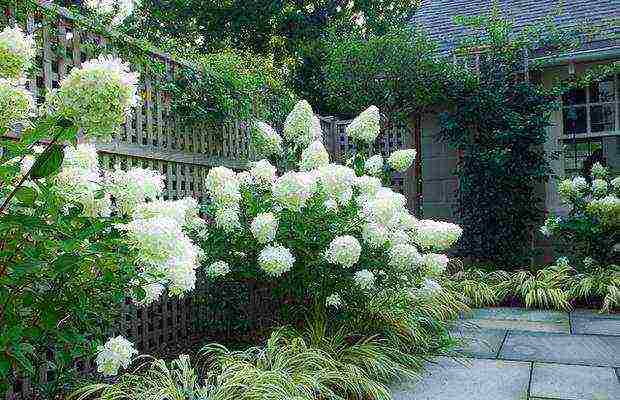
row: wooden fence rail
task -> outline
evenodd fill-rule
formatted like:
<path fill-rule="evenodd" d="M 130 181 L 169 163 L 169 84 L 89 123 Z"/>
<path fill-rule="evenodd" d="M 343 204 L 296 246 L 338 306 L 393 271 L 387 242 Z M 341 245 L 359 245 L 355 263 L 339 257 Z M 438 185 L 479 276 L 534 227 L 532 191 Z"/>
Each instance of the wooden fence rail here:
<path fill-rule="evenodd" d="M 205 194 L 203 181 L 210 167 L 224 165 L 237 170 L 247 168 L 253 157 L 247 126 L 239 122 L 187 125 L 171 112 L 170 102 L 164 93 L 159 92 L 149 76 L 143 76 L 140 92 L 143 100 L 142 105 L 133 112 L 119 134 L 115 135 L 111 143 L 97 143 L 104 168 L 119 165 L 123 167 L 140 166 L 157 170 L 165 176 L 165 197 L 171 199 L 193 196 L 201 202 Z M 243 321 L 253 321 L 252 330 L 272 323 L 277 308 L 270 302 L 270 291 L 246 285 L 230 285 L 213 290 L 205 279 L 199 279 L 195 293 L 183 299 L 165 299 L 149 307 L 137 308 L 128 303 L 125 307 L 114 333 L 122 334 L 134 341 L 141 352 L 172 354 L 185 347 L 199 343 L 215 331 L 231 335 L 248 328 Z M 23 28 L 29 33 L 37 31 L 42 39 L 37 60 L 36 74 L 29 79 L 27 86 L 35 95 L 40 104 L 46 92 L 58 87 L 61 80 L 70 70 L 93 56 L 85 42 L 106 47 L 106 38 L 77 28 L 70 16 L 61 13 L 51 26 L 31 16 Z M 345 133 L 345 127 L 351 122 L 324 116 L 321 120 L 326 146 L 334 161 L 341 161 L 345 153 L 353 148 Z M 411 147 L 411 135 L 407 129 L 392 128 L 383 132 L 377 142 L 375 150 L 385 156 L 394 150 Z M 32 385 L 27 379 L 16 379 L 5 398 L 11 400 L 23 400 L 32 398 Z M 413 200 L 413 180 L 411 175 L 395 175 L 393 179 L 394 188 Z M 154 51 L 151 57 L 164 63 L 169 79 L 182 63 Z M 47 382 L 51 372 L 42 367 L 39 374 L 39 382 Z M 5 9 L 4 20 L 0 25 L 13 24 L 10 11 Z M 78 366 L 86 371 L 93 367 L 87 362 Z M 226 316 L 222 309 L 228 310 Z"/>

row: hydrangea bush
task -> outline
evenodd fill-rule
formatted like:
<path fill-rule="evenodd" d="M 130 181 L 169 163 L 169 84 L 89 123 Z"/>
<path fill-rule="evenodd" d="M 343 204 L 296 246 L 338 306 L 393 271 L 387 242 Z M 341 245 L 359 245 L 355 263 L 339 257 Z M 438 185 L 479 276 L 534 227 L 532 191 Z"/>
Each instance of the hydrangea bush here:
<path fill-rule="evenodd" d="M 162 201 L 163 178 L 158 172 L 137 168 L 104 171 L 100 169 L 95 145 L 89 142 L 113 134 L 125 120 L 125 116 L 136 103 L 138 77 L 121 60 L 109 57 L 88 61 L 72 70 L 48 100 L 40 114 L 36 116 L 32 95 L 22 86 L 24 75 L 16 76 L 26 70 L 35 51 L 31 41 L 17 28 L 3 31 L 0 35 L 0 186 L 0 393 L 19 376 L 37 377 L 39 367 L 46 365 L 54 369 L 56 379 L 41 386 L 40 398 L 55 398 L 56 392 L 71 378 L 75 357 L 93 354 L 97 341 L 109 333 L 110 326 L 128 295 L 139 305 L 149 304 L 165 293 L 181 296 L 194 288 L 201 251 L 185 233 L 201 231 L 203 223 L 198 217 L 197 202 L 193 199 Z M 111 374 L 126 366 L 135 351 L 125 339 L 117 338 L 99 349 L 98 365 L 101 372 Z M 18 140 L 5 137 L 6 131 L 21 133 Z M 51 353 L 54 359 L 45 358 Z"/>
<path fill-rule="evenodd" d="M 580 176 L 565 179 L 560 182 L 558 188 L 561 201 L 568 210 L 567 215 L 549 215 L 540 230 L 546 236 L 559 240 L 563 245 L 563 249 L 569 249 L 577 259 L 573 260 L 575 265 L 580 266 L 586 270 L 594 266 L 607 266 L 611 264 L 620 265 L 620 176 L 613 177 L 605 167 L 597 163 L 592 167 L 592 178 L 591 182 Z"/>
<path fill-rule="evenodd" d="M 280 158 L 263 159 L 255 163 L 249 171 L 236 173 L 224 167 L 212 168 L 205 179 L 209 200 L 203 209 L 216 222 L 209 227 L 207 239 L 199 242 L 204 254 L 208 280 L 254 280 L 270 286 L 283 303 L 306 304 L 310 302 L 350 316 L 366 312 L 381 300 L 389 304 L 403 301 L 413 303 L 416 298 L 432 296 L 442 290 L 436 279 L 446 267 L 449 258 L 440 253 L 452 245 L 460 236 L 462 230 L 454 224 L 436 221 L 418 221 L 406 207 L 406 198 L 383 184 L 386 168 L 380 155 L 352 155 L 361 168 L 353 168 L 331 162 L 323 144 L 319 120 L 308 103 L 301 100 L 286 120 L 282 137 L 266 123 L 255 124 L 254 145 L 265 149 L 264 143 L 273 143 L 264 154 L 280 154 Z M 373 142 L 380 131 L 379 110 L 371 106 L 354 120 L 346 131 L 359 146 Z M 410 149 L 396 152 L 390 156 L 389 163 L 395 170 L 406 171 L 413 163 L 415 151 Z"/>

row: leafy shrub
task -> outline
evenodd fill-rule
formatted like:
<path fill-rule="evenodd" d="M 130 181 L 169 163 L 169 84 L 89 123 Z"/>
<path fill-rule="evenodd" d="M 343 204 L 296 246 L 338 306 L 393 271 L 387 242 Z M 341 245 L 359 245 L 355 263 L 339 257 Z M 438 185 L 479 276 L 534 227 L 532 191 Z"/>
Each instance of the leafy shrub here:
<path fill-rule="evenodd" d="M 592 169 L 592 179 L 589 183 L 585 177 L 578 177 L 563 180 L 558 184 L 561 201 L 569 208 L 567 215 L 550 215 L 541 229 L 543 234 L 557 240 L 563 249 L 571 249 L 575 264 L 585 271 L 589 271 L 592 266 L 604 266 L 612 264 L 620 265 L 620 254 L 615 247 L 620 241 L 620 177 L 611 178 L 607 169 L 597 163 Z"/>
<path fill-rule="evenodd" d="M 125 300 L 130 294 L 139 303 L 153 302 L 168 286 L 171 293 L 181 295 L 194 287 L 198 250 L 181 230 L 181 226 L 194 221 L 197 212 L 195 202 L 188 201 L 164 203 L 156 200 L 163 190 L 163 178 L 153 171 L 133 168 L 128 171 L 116 170 L 104 174 L 99 167 L 95 146 L 87 143 L 76 144 L 79 131 L 86 140 L 109 136 L 119 129 L 131 107 L 135 104 L 138 78 L 121 60 L 102 56 L 72 70 L 56 91 L 50 93 L 42 113 L 35 117 L 32 94 L 19 85 L 21 80 L 7 80 L 16 69 L 0 70 L 0 114 L 5 116 L 0 127 L 0 385 L 3 392 L 17 376 L 36 377 L 41 367 L 52 370 L 55 377 L 37 388 L 45 398 L 52 398 L 73 375 L 75 358 L 93 355 L 98 340 L 108 335 L 113 321 Z M 17 28 L 11 31 L 23 44 L 15 47 L 23 54 L 34 54 L 34 50 L 26 52 L 21 48 L 32 43 Z M 27 99 L 25 108 L 15 108 L 15 92 Z M 20 127 L 20 139 L 5 138 L 5 134 Z M 35 144 L 44 141 L 44 147 Z M 172 232 L 174 241 L 168 239 Z"/>

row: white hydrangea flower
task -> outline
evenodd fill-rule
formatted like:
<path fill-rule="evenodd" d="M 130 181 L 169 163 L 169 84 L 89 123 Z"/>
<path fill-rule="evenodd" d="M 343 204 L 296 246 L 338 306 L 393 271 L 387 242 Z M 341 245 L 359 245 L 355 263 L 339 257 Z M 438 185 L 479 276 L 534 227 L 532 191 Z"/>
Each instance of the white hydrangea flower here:
<path fill-rule="evenodd" d="M 363 175 L 365 176 L 355 177 L 355 185 L 359 190 L 360 194 L 370 196 L 374 196 L 379 190 L 382 186 L 380 179 L 373 176 Z"/>
<path fill-rule="evenodd" d="M 354 281 L 357 286 L 361 289 L 366 291 L 370 290 L 374 287 L 375 281 L 375 275 L 371 271 L 364 269 L 365 270 L 356 271 L 354 274 Z"/>
<path fill-rule="evenodd" d="M 366 173 L 372 176 L 378 176 L 382 174 L 383 170 L 383 160 L 382 156 L 377 154 L 372 156 L 366 160 L 364 165 L 364 169 Z"/>
<path fill-rule="evenodd" d="M 352 188 L 356 178 L 355 172 L 350 168 L 336 164 L 330 164 L 320 168 L 318 176 L 323 190 L 328 198 L 335 199 L 340 205 L 346 205 L 350 200 L 353 193 Z"/>
<path fill-rule="evenodd" d="M 237 180 L 239 183 L 240 187 L 249 187 L 253 185 L 254 183 L 253 177 L 249 171 L 241 171 L 236 174 Z"/>
<path fill-rule="evenodd" d="M 325 305 L 328 307 L 332 307 L 337 309 L 341 307 L 342 306 L 342 302 L 341 298 L 337 293 L 336 295 L 335 293 L 328 296 L 325 301 Z"/>
<path fill-rule="evenodd" d="M 300 170 L 305 171 L 309 171 L 315 169 L 325 166 L 329 164 L 329 155 L 322 142 L 318 140 L 314 140 L 301 154 L 300 166 Z"/>
<path fill-rule="evenodd" d="M 416 156 L 416 149 L 405 149 L 403 150 L 398 150 L 393 152 L 388 159 L 388 164 L 395 170 L 402 173 L 408 170 L 411 166 L 415 160 Z"/>
<path fill-rule="evenodd" d="M 438 276 L 442 274 L 446 270 L 449 260 L 449 258 L 444 254 L 428 253 L 423 256 L 423 262 L 429 274 L 433 276 Z"/>
<path fill-rule="evenodd" d="M 400 243 L 393 245 L 389 248 L 388 253 L 389 265 L 393 268 L 399 270 L 409 270 L 417 266 L 422 262 L 422 258 L 415 246 L 405 243 Z"/>
<path fill-rule="evenodd" d="M 406 244 L 411 242 L 411 236 L 405 230 L 401 229 L 395 229 L 389 232 L 389 243 L 393 246 L 397 244 Z"/>
<path fill-rule="evenodd" d="M 350 268 L 358 262 L 361 252 L 361 246 L 358 240 L 354 237 L 349 235 L 341 236 L 334 238 L 328 248 L 325 255 L 327 260 L 331 263 L 339 265 L 346 268 Z"/>
<path fill-rule="evenodd" d="M 179 225 L 183 226 L 192 222 L 198 215 L 198 205 L 196 200 L 190 197 L 174 201 L 170 200 L 156 200 L 146 203 L 138 204 L 133 214 L 133 218 L 139 218 L 144 219 L 159 216 L 173 218 Z"/>
<path fill-rule="evenodd" d="M 13 85 L 8 81 L 4 79 L 0 79 L 0 130 L 11 130 L 15 125 L 20 124 L 26 126 L 30 125 L 29 119 L 32 115 L 35 108 L 35 104 L 32 94 L 26 89 Z"/>
<path fill-rule="evenodd" d="M 122 336 L 116 336 L 118 337 L 111 338 L 102 346 L 98 346 L 97 351 L 96 363 L 98 372 L 102 373 L 109 376 L 113 376 L 117 375 L 118 371 L 121 367 L 126 368 L 130 365 L 133 356 L 138 354 L 138 351 L 135 349 L 133 344 Z"/>
<path fill-rule="evenodd" d="M 278 244 L 265 247 L 260 253 L 258 257 L 258 263 L 262 270 L 267 274 L 273 277 L 278 277 L 291 270 L 295 261 L 295 259 L 290 250 Z"/>
<path fill-rule="evenodd" d="M 459 239 L 462 234 L 462 229 L 457 225 L 447 222 L 428 220 L 419 220 L 414 238 L 415 243 L 423 248 L 428 249 L 444 250 L 450 247 Z"/>
<path fill-rule="evenodd" d="M 139 300 L 134 297 L 134 303 L 140 306 L 147 306 L 151 304 L 159 299 L 163 293 L 165 288 L 160 282 L 153 282 L 140 286 L 144 290 L 145 296 L 142 300 Z"/>
<path fill-rule="evenodd" d="M 36 55 L 36 48 L 34 38 L 30 35 L 25 35 L 19 26 L 12 28 L 6 26 L 0 34 L 0 77 L 15 81 L 21 79 L 31 66 Z"/>
<path fill-rule="evenodd" d="M 47 107 L 51 112 L 65 117 L 75 122 L 87 136 L 100 137 L 106 139 L 118 131 L 133 107 L 139 103 L 139 98 L 137 93 L 139 74 L 130 72 L 129 65 L 119 59 L 101 55 L 98 59 L 86 61 L 80 68 L 75 68 L 61 81 L 59 89 L 50 93 L 47 99 Z"/>
<path fill-rule="evenodd" d="M 305 100 L 301 100 L 296 104 L 294 108 L 285 120 L 283 133 L 285 138 L 296 146 L 301 148 L 305 148 L 312 142 L 316 140 L 322 140 L 322 133 L 320 121 L 313 111 L 309 103 Z"/>
<path fill-rule="evenodd" d="M 620 223 L 620 199 L 614 195 L 609 195 L 598 199 L 594 199 L 587 205 L 587 209 L 590 213 L 598 216 L 602 219 L 604 223 L 611 223 L 616 225 Z"/>
<path fill-rule="evenodd" d="M 598 162 L 597 162 L 592 166 L 591 171 L 592 177 L 596 179 L 603 179 L 605 178 L 607 174 L 607 170 L 603 165 Z"/>
<path fill-rule="evenodd" d="M 353 139 L 372 144 L 380 133 L 380 115 L 379 110 L 376 106 L 372 105 L 360 114 L 347 126 L 346 131 L 347 135 Z"/>
<path fill-rule="evenodd" d="M 362 238 L 364 242 L 370 247 L 375 249 L 380 248 L 386 244 L 389 239 L 389 232 L 387 228 L 382 225 L 375 223 L 368 223 L 363 226 L 362 231 Z"/>
<path fill-rule="evenodd" d="M 215 204 L 219 207 L 226 208 L 230 207 L 237 208 L 239 202 L 241 197 L 239 182 L 234 171 L 226 167 L 219 166 L 210 169 L 205 180 L 205 188 Z"/>
<path fill-rule="evenodd" d="M 91 10 L 99 14 L 112 17 L 111 22 L 113 27 L 120 25 L 125 19 L 131 15 L 140 2 L 139 0 L 85 0 L 84 5 Z"/>
<path fill-rule="evenodd" d="M 205 273 L 208 278 L 215 279 L 220 278 L 230 273 L 230 267 L 228 263 L 220 260 L 215 262 L 211 264 L 205 269 Z"/>
<path fill-rule="evenodd" d="M 251 176 L 252 175 L 254 183 L 260 186 L 269 188 L 277 178 L 276 174 L 277 170 L 268 160 L 263 159 L 255 163 L 254 164 L 250 171 Z"/>
<path fill-rule="evenodd" d="M 82 143 L 75 146 L 67 146 L 64 150 L 64 154 L 63 165 L 95 171 L 99 171 L 98 154 L 95 145 L 88 143 Z"/>
<path fill-rule="evenodd" d="M 606 195 L 608 190 L 608 183 L 603 179 L 594 179 L 592 183 L 592 193 L 597 197 L 601 197 Z"/>
<path fill-rule="evenodd" d="M 199 257 L 197 251 L 196 253 L 188 254 L 170 259 L 166 266 L 166 270 L 165 271 L 169 286 L 169 293 L 174 296 L 181 296 L 195 288 L 196 280 L 196 270 Z M 188 238 L 184 238 L 188 245 L 193 245 Z"/>
<path fill-rule="evenodd" d="M 573 177 L 572 184 L 574 191 L 582 193 L 587 191 L 588 189 L 588 185 L 587 180 L 583 177 L 579 176 L 574 178 Z"/>
<path fill-rule="evenodd" d="M 69 165 L 64 167 L 52 178 L 56 188 L 57 193 L 68 202 L 75 203 L 82 205 L 84 215 L 91 217 L 109 216 L 111 213 L 112 202 L 109 194 L 104 192 L 102 188 L 102 179 L 98 169 L 90 170 Z"/>
<path fill-rule="evenodd" d="M 106 174 L 106 191 L 114 197 L 117 207 L 122 214 L 131 215 L 139 204 L 149 200 L 154 200 L 162 194 L 164 187 L 164 177 L 159 172 L 148 169 L 134 167 L 126 171 L 124 171 L 118 168 Z"/>
<path fill-rule="evenodd" d="M 262 244 L 266 244 L 274 240 L 277 232 L 278 226 L 278 221 L 276 217 L 273 213 L 261 213 L 256 216 L 253 220 L 251 224 L 251 231 L 254 237 L 258 242 Z"/>
<path fill-rule="evenodd" d="M 409 213 L 410 212 L 404 211 L 406 212 L 401 213 L 399 220 L 400 220 L 400 224 L 401 228 L 407 231 L 411 232 L 415 232 L 416 228 L 417 228 L 418 222 L 417 218 Z"/>
<path fill-rule="evenodd" d="M 406 213 L 404 196 L 394 192 L 388 188 L 380 188 L 374 197 L 368 198 L 366 202 L 362 205 L 362 212 L 366 220 L 370 222 L 378 223 L 387 227 L 400 226 L 400 217 L 404 211 Z"/>
<path fill-rule="evenodd" d="M 261 121 L 257 121 L 252 124 L 251 131 L 251 141 L 258 153 L 265 157 L 274 156 L 281 155 L 283 150 L 282 145 L 282 139 L 278 133 L 269 125 Z"/>
<path fill-rule="evenodd" d="M 164 266 L 170 259 L 187 253 L 183 246 L 187 244 L 183 239 L 185 236 L 176 220 L 168 217 L 156 217 L 152 218 L 134 220 L 126 224 L 121 224 L 117 227 L 126 233 L 130 245 L 135 249 L 138 260 L 147 265 L 157 267 Z"/>
<path fill-rule="evenodd" d="M 316 184 L 314 176 L 309 173 L 291 171 L 286 173 L 277 179 L 272 186 L 272 192 L 274 200 L 280 204 L 284 208 L 294 211 L 299 211 L 305 206 L 307 201 L 316 191 Z"/>
<path fill-rule="evenodd" d="M 232 232 L 237 229 L 241 228 L 240 218 L 238 209 L 234 208 L 227 207 L 227 208 L 220 207 L 215 210 L 215 222 L 217 227 L 224 230 L 226 232 Z"/>

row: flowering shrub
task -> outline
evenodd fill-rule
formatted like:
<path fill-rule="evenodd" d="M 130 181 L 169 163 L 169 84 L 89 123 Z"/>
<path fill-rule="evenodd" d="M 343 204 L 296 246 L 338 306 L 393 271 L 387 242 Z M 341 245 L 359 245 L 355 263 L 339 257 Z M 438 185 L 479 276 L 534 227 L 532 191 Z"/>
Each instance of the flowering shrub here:
<path fill-rule="evenodd" d="M 16 80 L 21 78 L 31 66 L 35 56 L 35 49 L 33 37 L 24 35 L 22 31 L 19 27 L 10 28 L 6 26 L 0 34 L 0 77 L 5 79 Z"/>
<path fill-rule="evenodd" d="M 418 221 L 406 210 L 406 197 L 383 186 L 380 178 L 356 173 L 352 168 L 332 163 L 321 141 L 322 135 L 317 119 L 308 103 L 301 100 L 287 118 L 281 143 L 283 163 L 276 160 L 279 170 L 267 160 L 259 160 L 249 172 L 236 173 L 224 167 L 212 168 L 205 180 L 210 199 L 204 210 L 216 221 L 209 229 L 208 238 L 200 242 L 208 269 L 208 278 L 215 280 L 255 280 L 276 288 L 274 292 L 288 303 L 315 303 L 348 315 L 369 312 L 371 300 L 382 298 L 388 303 L 405 298 L 413 304 L 415 298 L 433 296 L 442 290 L 434 280 L 446 269 L 447 257 L 436 253 L 446 249 L 459 238 L 461 231 L 457 225 L 434 221 Z M 371 141 L 379 132 L 379 111 L 372 106 L 358 117 L 347 131 L 355 141 Z M 403 171 L 411 166 L 415 150 L 404 150 L 391 155 L 391 164 Z M 368 160 L 362 159 L 360 164 L 375 164 L 379 176 L 385 169 L 379 155 Z M 278 134 L 266 124 L 261 123 L 259 141 Z"/>
<path fill-rule="evenodd" d="M 563 180 L 559 183 L 558 190 L 562 203 L 569 208 L 567 215 L 550 215 L 540 230 L 544 235 L 558 240 L 564 244 L 564 249 L 573 249 L 573 255 L 578 258 L 573 263 L 587 270 L 592 266 L 606 266 L 612 264 L 620 265 L 620 253 L 617 248 L 620 238 L 620 177 L 611 178 L 606 168 L 597 163 L 592 169 L 593 180 L 590 184 L 584 177 L 577 177 Z"/>
<path fill-rule="evenodd" d="M 40 387 L 48 391 L 40 394 L 43 398 L 54 398 L 56 392 L 72 375 L 74 358 L 94 353 L 93 344 L 109 332 L 110 324 L 129 294 L 139 304 L 149 304 L 168 290 L 170 294 L 180 296 L 194 288 L 200 251 L 182 230 L 200 228 L 196 200 L 159 201 L 163 188 L 163 177 L 157 172 L 136 168 L 125 171 L 119 169 L 105 173 L 100 170 L 95 146 L 88 143 L 77 144 L 78 131 L 88 141 L 111 133 L 125 122 L 125 115 L 136 102 L 137 77 L 120 59 L 100 58 L 73 69 L 48 100 L 45 114 L 35 117 L 32 95 L 19 85 L 23 79 L 0 79 L 0 217 L 0 393 L 19 375 L 36 377 L 40 366 L 53 366 L 56 379 Z M 99 371 L 110 374 L 127 365 L 134 350 L 125 340 L 117 338 L 101 348 L 98 357 Z M 26 65 L 25 56 L 35 52 L 22 46 L 4 46 L 6 35 L 0 36 L 1 59 L 22 60 L 19 65 Z M 15 78 L 16 63 L 0 62 L 0 76 Z M 20 140 L 6 139 L 3 134 L 17 124 L 22 125 Z M 15 28 L 10 40 L 31 45 Z M 52 353 L 55 359 L 47 360 L 48 353 Z M 45 146 L 34 145 L 43 139 Z"/>

